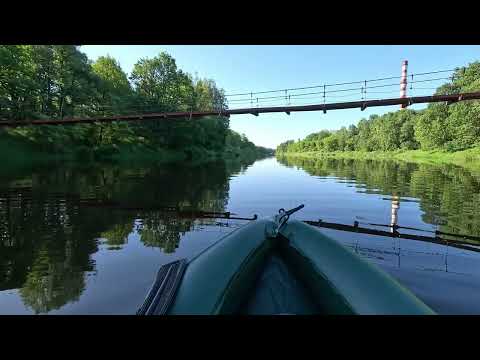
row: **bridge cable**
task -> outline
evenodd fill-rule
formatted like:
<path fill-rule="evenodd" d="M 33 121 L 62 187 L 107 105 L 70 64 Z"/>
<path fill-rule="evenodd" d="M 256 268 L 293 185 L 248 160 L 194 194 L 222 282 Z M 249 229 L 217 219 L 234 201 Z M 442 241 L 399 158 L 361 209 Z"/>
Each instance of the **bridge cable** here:
<path fill-rule="evenodd" d="M 243 93 L 226 94 L 225 97 L 231 97 L 258 94 L 265 94 L 269 93 L 282 92 L 286 90 L 290 91 L 310 89 L 325 87 L 344 86 L 342 85 L 363 84 L 365 80 L 361 80 L 359 81 L 354 81 L 348 82 L 327 84 L 311 86 L 291 88 L 273 90 L 253 92 Z M 412 75 L 421 76 L 449 72 L 455 71 L 459 68 L 455 68 L 453 69 L 443 70 L 412 74 Z M 371 82 L 376 82 L 380 81 L 396 79 L 400 79 L 402 76 L 393 76 L 389 77 L 370 79 L 366 80 L 366 81 Z"/>

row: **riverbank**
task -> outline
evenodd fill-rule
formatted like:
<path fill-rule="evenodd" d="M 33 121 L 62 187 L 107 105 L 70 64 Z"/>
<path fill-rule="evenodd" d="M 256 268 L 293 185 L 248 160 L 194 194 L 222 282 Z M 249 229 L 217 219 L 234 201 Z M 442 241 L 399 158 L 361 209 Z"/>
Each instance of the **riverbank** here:
<path fill-rule="evenodd" d="M 248 147 L 241 149 L 230 146 L 225 148 L 223 152 L 216 152 L 208 149 L 196 148 L 191 151 L 174 150 L 154 147 L 148 144 L 131 142 L 117 145 L 101 146 L 90 146 L 75 144 L 68 146 L 63 142 L 54 143 L 45 141 L 39 141 L 38 137 L 31 139 L 25 136 L 0 131 L 0 152 L 2 156 L 2 165 L 0 173 L 8 173 L 12 171 L 19 171 L 23 168 L 28 169 L 34 166 L 55 166 L 67 163 L 81 163 L 85 164 L 104 163 L 117 163 L 121 164 L 142 163 L 149 163 L 164 164 L 187 161 L 192 164 L 199 164 L 222 160 L 228 161 L 253 162 L 258 159 L 273 155 L 258 147 Z"/>
<path fill-rule="evenodd" d="M 451 152 L 436 150 L 427 151 L 423 150 L 400 150 L 388 152 L 378 151 L 367 152 L 353 151 L 346 151 L 324 152 L 317 151 L 311 152 L 300 152 L 276 153 L 276 156 L 281 157 L 314 158 L 337 158 L 352 159 L 375 160 L 397 160 L 409 162 L 433 164 L 455 164 L 476 171 L 480 171 L 480 146 L 463 151 Z"/>
<path fill-rule="evenodd" d="M 48 148 L 44 144 L 13 136 L 4 135 L 0 137 L 0 152 L 2 155 L 2 162 L 4 166 L 38 163 L 48 163 L 58 161 L 92 161 L 101 160 L 108 161 L 153 160 L 164 162 L 169 162 L 179 160 L 183 160 L 186 156 L 182 153 L 170 151 L 162 149 L 155 150 L 144 145 L 122 145 L 115 147 L 103 147 L 73 146 L 69 148 L 62 146 L 55 148 Z"/>

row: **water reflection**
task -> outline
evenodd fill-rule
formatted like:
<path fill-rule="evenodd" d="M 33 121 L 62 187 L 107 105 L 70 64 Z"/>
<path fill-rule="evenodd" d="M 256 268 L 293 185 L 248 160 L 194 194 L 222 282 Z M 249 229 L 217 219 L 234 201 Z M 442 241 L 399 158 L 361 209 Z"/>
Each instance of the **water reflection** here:
<path fill-rule="evenodd" d="M 293 207 L 305 202 L 306 207 L 297 215 L 297 219 L 330 221 L 350 224 L 354 221 L 418 227 L 426 229 L 480 236 L 480 222 L 476 205 L 480 195 L 480 176 L 455 166 L 434 166 L 385 161 L 367 161 L 328 159 L 305 160 L 282 158 L 280 166 L 274 158 L 258 162 L 250 168 L 251 163 L 221 161 L 202 165 L 102 164 L 84 166 L 68 165 L 0 172 L 0 310 L 5 313 L 135 313 L 161 264 L 180 257 L 193 256 L 224 234 L 233 230 L 234 222 L 181 215 L 198 210 L 216 212 L 232 211 L 241 216 L 270 215 L 282 208 Z M 480 285 L 479 254 L 454 247 L 415 241 L 386 238 L 324 230 L 362 256 L 384 267 L 420 296 L 447 313 L 466 309 L 480 313 Z M 173 207 L 179 211 L 165 211 L 165 207 Z M 427 271 L 408 273 L 419 268 Z"/>
<path fill-rule="evenodd" d="M 339 191 L 330 197 L 338 200 L 338 205 L 324 205 L 317 210 L 320 218 L 325 217 L 327 222 L 330 212 L 335 217 L 330 221 L 351 224 L 353 220 L 414 227 L 432 231 L 437 230 L 447 233 L 480 236 L 480 220 L 477 207 L 480 191 L 480 175 L 454 165 L 429 165 L 387 161 L 331 159 L 307 159 L 279 158 L 278 161 L 288 167 L 305 171 L 308 175 L 315 177 L 321 186 Z M 435 244 L 419 241 L 351 233 L 327 229 L 321 230 L 339 241 L 367 260 L 378 265 L 440 314 L 480 314 L 480 258 L 477 251 L 465 250 L 455 246 Z M 382 217 L 382 203 L 388 202 L 388 207 L 383 207 L 383 211 L 388 210 L 388 216 Z M 462 239 L 478 248 L 478 241 Z M 344 186 L 339 189 L 331 183 Z M 345 191 L 350 187 L 355 192 Z M 319 218 L 309 216 L 313 221 Z"/>
<path fill-rule="evenodd" d="M 430 224 L 442 231 L 457 234 L 480 236 L 480 219 L 477 207 L 480 197 L 480 176 L 465 169 L 454 165 L 445 165 L 437 166 L 391 161 L 358 160 L 344 159 L 303 159 L 282 157 L 278 159 L 282 164 L 291 167 L 295 166 L 304 170 L 310 175 L 324 177 L 333 176 L 339 181 L 347 182 L 351 180 L 355 181 L 353 185 L 359 193 L 389 195 L 385 200 L 391 201 L 391 223 L 398 223 L 398 210 L 403 202 L 418 202 L 422 213 L 423 222 Z"/>
<path fill-rule="evenodd" d="M 78 300 L 86 286 L 87 277 L 96 275 L 96 265 L 92 257 L 101 248 L 108 250 L 121 250 L 128 242 L 129 236 L 136 233 L 145 247 L 157 248 L 166 254 L 173 253 L 178 246 L 182 236 L 196 224 L 210 224 L 212 220 L 203 219 L 199 222 L 191 218 L 179 218 L 167 212 L 142 210 L 161 205 L 218 212 L 224 211 L 228 198 L 230 176 L 245 170 L 249 163 L 219 161 L 199 166 L 171 165 L 125 166 L 100 164 L 88 167 L 72 166 L 38 168 L 28 174 L 0 174 L 0 291 L 17 289 L 23 303 L 35 313 L 46 313 Z M 141 209 L 131 210 L 85 206 L 84 203 L 93 201 L 115 201 L 127 207 L 133 204 Z"/>

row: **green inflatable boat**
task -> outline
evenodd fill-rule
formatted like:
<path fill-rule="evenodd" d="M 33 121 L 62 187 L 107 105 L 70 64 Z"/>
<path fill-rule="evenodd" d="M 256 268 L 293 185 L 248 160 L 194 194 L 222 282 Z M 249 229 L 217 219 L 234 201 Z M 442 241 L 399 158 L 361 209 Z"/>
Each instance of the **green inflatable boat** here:
<path fill-rule="evenodd" d="M 196 315 L 251 314 L 264 315 L 297 314 L 369 314 L 420 315 L 435 314 L 431 309 L 390 276 L 374 265 L 362 259 L 346 247 L 321 233 L 317 228 L 299 221 L 289 219 L 290 215 L 304 206 L 303 205 L 288 211 L 280 210 L 279 214 L 271 218 L 255 220 L 225 236 L 190 260 L 182 259 L 162 266 L 143 304 L 136 314 L 143 315 Z"/>

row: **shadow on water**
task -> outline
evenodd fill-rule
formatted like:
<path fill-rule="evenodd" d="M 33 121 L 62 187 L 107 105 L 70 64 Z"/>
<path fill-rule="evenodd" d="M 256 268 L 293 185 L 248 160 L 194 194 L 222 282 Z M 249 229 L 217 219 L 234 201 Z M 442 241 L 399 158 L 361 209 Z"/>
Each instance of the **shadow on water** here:
<path fill-rule="evenodd" d="M 0 292 L 0 302 L 6 290 L 16 290 L 24 305 L 35 313 L 46 313 L 78 300 L 85 289 L 87 276 L 96 276 L 96 264 L 92 255 L 101 250 L 120 250 L 126 245 L 131 234 L 136 233 L 144 247 L 158 248 L 165 254 L 174 252 L 179 245 L 181 237 L 200 222 L 191 218 L 180 218 L 163 211 L 124 211 L 114 209 L 82 206 L 82 201 L 115 201 L 127 206 L 132 205 L 146 208 L 159 205 L 218 212 L 224 211 L 228 198 L 230 176 L 245 170 L 251 163 L 219 161 L 190 167 L 184 164 L 127 166 L 99 164 L 85 166 L 75 165 L 60 167 L 38 167 L 22 173 L 0 173 Z M 213 220 L 201 219 L 202 224 L 207 224 Z"/>

